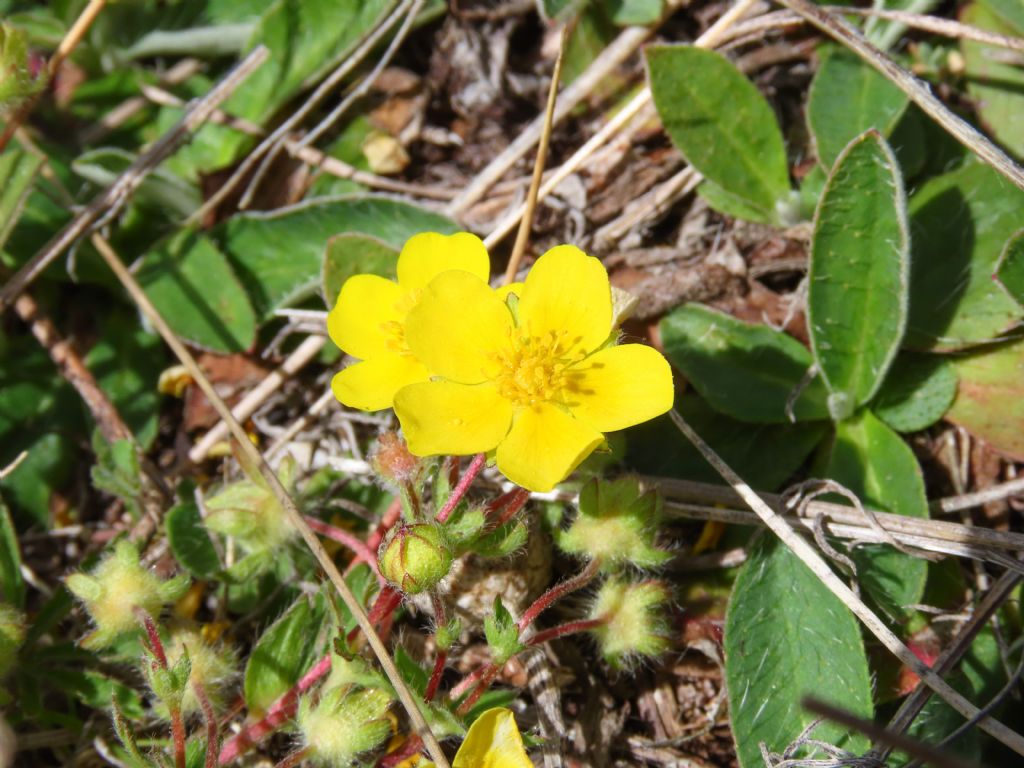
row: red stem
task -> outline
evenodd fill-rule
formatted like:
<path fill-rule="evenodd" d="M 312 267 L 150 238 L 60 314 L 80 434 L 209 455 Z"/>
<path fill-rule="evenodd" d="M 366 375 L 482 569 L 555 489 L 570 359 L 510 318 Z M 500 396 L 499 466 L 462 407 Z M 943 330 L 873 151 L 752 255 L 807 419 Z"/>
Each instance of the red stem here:
<path fill-rule="evenodd" d="M 186 736 L 181 712 L 179 707 L 175 707 L 170 710 L 172 736 L 174 744 L 175 758 L 175 764 L 176 768 L 186 768 Z"/>
<path fill-rule="evenodd" d="M 603 618 L 582 620 L 570 622 L 538 632 L 527 642 L 531 645 L 539 645 L 552 640 L 572 634 L 591 630 L 601 626 L 607 623 L 607 619 Z"/>
<path fill-rule="evenodd" d="M 389 585 L 385 585 L 378 594 L 368 616 L 371 623 L 379 625 L 389 618 L 401 603 L 402 597 L 401 593 Z M 347 637 L 348 642 L 353 642 L 361 630 L 358 626 L 351 631 Z"/>
<path fill-rule="evenodd" d="M 491 664 L 488 668 L 479 683 L 470 695 L 458 707 L 457 714 L 463 716 L 475 705 L 480 698 L 487 690 L 499 672 L 499 666 Z"/>
<path fill-rule="evenodd" d="M 517 487 L 499 497 L 489 504 L 487 511 L 488 516 L 497 514 L 492 521 L 493 527 L 500 527 L 513 518 L 523 507 L 530 497 L 530 492 L 525 489 Z"/>
<path fill-rule="evenodd" d="M 389 754 L 382 756 L 378 762 L 379 768 L 394 768 L 406 760 L 414 755 L 422 749 L 422 741 L 418 735 L 411 735 L 398 750 Z"/>
<path fill-rule="evenodd" d="M 376 556 L 369 546 L 356 536 L 344 530 L 311 516 L 304 516 L 305 521 L 314 531 L 343 545 L 353 552 L 359 560 L 366 562 L 377 577 L 379 582 L 383 585 L 384 580 L 378 569 Z"/>
<path fill-rule="evenodd" d="M 435 697 L 442 678 L 448 655 L 448 651 L 438 651 L 436 656 L 433 670 L 426 689 L 424 697 L 427 702 L 431 702 Z"/>
<path fill-rule="evenodd" d="M 449 695 L 452 700 L 456 699 L 464 693 L 475 683 L 489 671 L 493 664 L 487 664 L 477 668 L 453 688 Z"/>
<path fill-rule="evenodd" d="M 195 680 L 192 686 L 203 713 L 207 732 L 207 739 L 205 759 L 205 768 L 216 768 L 217 762 L 217 754 L 219 749 L 218 726 L 217 719 L 211 703 L 202 684 Z"/>
<path fill-rule="evenodd" d="M 141 609 L 137 609 L 136 614 L 142 621 L 147 637 L 149 649 L 153 656 L 157 665 L 164 670 L 168 669 L 168 661 L 164 647 L 154 620 L 148 613 Z M 174 746 L 175 768 L 185 768 L 186 764 L 185 742 L 186 738 L 180 707 L 168 705 L 171 722 L 171 730 Z"/>
<path fill-rule="evenodd" d="M 161 668 L 168 669 L 168 662 L 165 650 L 156 625 L 152 617 L 146 612 L 139 609 L 137 614 L 142 620 L 147 636 L 150 650 Z"/>
<path fill-rule="evenodd" d="M 239 757 L 244 751 L 275 731 L 283 724 L 294 716 L 300 696 L 331 671 L 331 654 L 326 654 L 298 681 L 294 687 L 280 697 L 268 710 L 262 719 L 245 727 L 241 732 L 229 740 L 221 750 L 218 760 L 220 765 L 226 765 Z"/>
<path fill-rule="evenodd" d="M 585 568 L 576 576 L 556 585 L 540 596 L 524 613 L 518 622 L 520 634 L 535 621 L 541 613 L 553 604 L 557 600 L 584 587 L 594 579 L 600 570 L 600 561 L 595 558 L 589 562 Z"/>
<path fill-rule="evenodd" d="M 310 751 L 309 747 L 296 750 L 283 758 L 283 759 L 276 764 L 274 768 L 293 768 L 299 765 L 302 760 L 307 756 Z"/>
<path fill-rule="evenodd" d="M 444 505 L 437 515 L 437 522 L 442 523 L 446 522 L 459 502 L 463 498 L 477 476 L 483 468 L 486 462 L 486 456 L 483 452 L 476 455 L 454 489 L 450 494 Z"/>

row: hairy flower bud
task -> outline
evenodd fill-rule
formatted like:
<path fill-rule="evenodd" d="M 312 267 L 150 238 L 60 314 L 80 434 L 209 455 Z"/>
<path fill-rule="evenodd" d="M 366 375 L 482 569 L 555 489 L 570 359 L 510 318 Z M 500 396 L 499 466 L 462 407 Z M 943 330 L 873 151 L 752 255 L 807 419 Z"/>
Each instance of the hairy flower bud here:
<path fill-rule="evenodd" d="M 214 710 L 223 710 L 227 688 L 236 672 L 236 655 L 230 647 L 208 642 L 199 629 L 188 627 L 180 627 L 173 630 L 165 648 L 169 665 L 174 666 L 187 655 L 190 661 L 190 670 L 180 706 L 185 716 L 200 712 L 200 703 L 195 692 L 195 683 L 201 684 Z"/>
<path fill-rule="evenodd" d="M 120 635 L 140 628 L 139 610 L 156 617 L 164 605 L 175 601 L 187 590 L 190 579 L 183 575 L 164 581 L 141 565 L 138 551 L 133 544 L 123 539 L 115 545 L 114 550 L 97 565 L 90 574 L 76 573 L 67 577 L 66 584 L 69 590 L 82 601 L 96 626 L 96 630 L 83 640 L 83 646 L 94 649 L 108 646 Z"/>
<path fill-rule="evenodd" d="M 453 559 L 451 550 L 441 529 L 434 524 L 421 523 L 396 526 L 383 541 L 378 553 L 378 560 L 381 573 L 392 584 L 407 594 L 417 594 L 433 588 L 449 573 Z"/>
<path fill-rule="evenodd" d="M 208 513 L 205 522 L 210 530 L 237 538 L 252 552 L 264 552 L 271 551 L 283 545 L 297 535 L 277 497 L 258 473 L 253 473 L 245 479 L 225 486 L 215 495 L 206 499 L 205 506 Z M 290 492 L 294 486 L 296 468 L 294 460 L 287 456 L 280 464 L 277 473 L 282 485 Z"/>
<path fill-rule="evenodd" d="M 312 697 L 304 698 L 300 704 L 297 721 L 303 742 L 310 750 L 309 755 L 312 760 L 322 765 L 341 766 L 349 765 L 361 754 L 377 747 L 387 738 L 391 730 L 391 724 L 386 716 L 392 698 L 381 689 L 355 689 L 349 686 L 330 689 L 323 693 L 315 704 Z"/>
<path fill-rule="evenodd" d="M 627 667 L 632 656 L 655 656 L 665 651 L 669 645 L 666 611 L 670 595 L 667 587 L 664 583 L 653 580 L 633 583 L 620 579 L 610 579 L 601 586 L 588 618 L 604 622 L 591 631 L 597 640 L 605 660 L 615 668 Z"/>
<path fill-rule="evenodd" d="M 404 440 L 396 432 L 384 432 L 378 439 L 377 445 L 370 457 L 370 463 L 378 474 L 386 481 L 398 486 L 402 486 L 415 481 L 424 465 L 423 460 L 410 453 Z"/>

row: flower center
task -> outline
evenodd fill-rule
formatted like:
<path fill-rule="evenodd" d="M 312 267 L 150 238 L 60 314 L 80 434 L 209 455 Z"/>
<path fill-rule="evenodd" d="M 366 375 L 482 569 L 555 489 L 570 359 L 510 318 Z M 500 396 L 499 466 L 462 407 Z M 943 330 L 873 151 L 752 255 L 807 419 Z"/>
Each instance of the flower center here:
<path fill-rule="evenodd" d="M 387 338 L 385 343 L 390 352 L 406 355 L 412 355 L 405 338 L 405 324 L 408 314 L 419 300 L 422 289 L 415 289 L 405 293 L 395 304 L 395 308 L 398 318 L 386 321 L 380 325 Z"/>
<path fill-rule="evenodd" d="M 561 401 L 572 377 L 568 369 L 582 359 L 583 355 L 574 355 L 564 333 L 552 331 L 542 336 L 519 335 L 513 336 L 511 349 L 496 353 L 494 357 L 497 369 L 493 379 L 501 396 L 517 405 L 529 405 L 539 402 Z"/>

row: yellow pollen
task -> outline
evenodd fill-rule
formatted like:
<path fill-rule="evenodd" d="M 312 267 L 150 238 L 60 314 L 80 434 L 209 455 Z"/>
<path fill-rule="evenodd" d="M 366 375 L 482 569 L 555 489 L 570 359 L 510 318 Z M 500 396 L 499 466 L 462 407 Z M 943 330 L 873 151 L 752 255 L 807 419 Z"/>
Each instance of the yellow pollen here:
<path fill-rule="evenodd" d="M 544 336 L 521 335 L 512 339 L 512 349 L 494 354 L 497 371 L 493 379 L 502 397 L 518 405 L 529 405 L 541 402 L 560 402 L 566 390 L 570 388 L 571 373 L 567 370 L 581 359 L 570 354 L 570 345 L 565 343 L 563 333 L 552 332 Z"/>
<path fill-rule="evenodd" d="M 386 344 L 389 351 L 401 354 L 411 355 L 405 337 L 405 321 L 408 314 L 418 301 L 422 292 L 422 289 L 415 289 L 405 293 L 396 303 L 394 307 L 399 319 L 387 321 L 381 324 L 381 329 L 387 337 Z"/>

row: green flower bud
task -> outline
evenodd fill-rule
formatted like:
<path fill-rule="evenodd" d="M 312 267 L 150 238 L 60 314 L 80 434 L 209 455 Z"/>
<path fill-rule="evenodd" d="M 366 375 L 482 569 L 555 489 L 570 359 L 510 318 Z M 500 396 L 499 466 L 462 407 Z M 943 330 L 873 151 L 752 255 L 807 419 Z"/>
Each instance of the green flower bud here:
<path fill-rule="evenodd" d="M 435 642 L 438 649 L 444 651 L 448 651 L 458 640 L 462 631 L 462 621 L 457 617 L 452 617 L 446 624 L 436 627 L 435 632 Z"/>
<path fill-rule="evenodd" d="M 334 652 L 331 658 L 331 671 L 322 686 L 322 691 L 355 686 L 367 688 L 376 688 L 387 689 L 390 685 L 386 677 L 375 669 L 363 658 L 359 656 L 344 657 Z"/>
<path fill-rule="evenodd" d="M 387 739 L 391 732 L 391 721 L 386 717 L 392 698 L 381 689 L 355 689 L 351 687 L 340 687 L 325 691 L 315 704 L 312 697 L 304 698 L 299 707 L 297 721 L 302 740 L 309 750 L 309 757 L 317 764 L 335 766 L 349 766 L 359 755 L 377 747 Z"/>
<path fill-rule="evenodd" d="M 654 492 L 640 494 L 638 482 L 632 478 L 621 478 L 610 482 L 594 480 L 585 485 L 579 497 L 579 513 L 568 530 L 557 535 L 557 544 L 565 552 L 600 560 L 604 569 L 609 570 L 628 564 L 641 568 L 658 567 L 671 557 L 669 553 L 655 547 L 654 542 L 661 515 L 661 500 Z"/>
<path fill-rule="evenodd" d="M 251 552 L 270 551 L 279 548 L 298 535 L 276 497 L 260 475 L 253 475 L 243 480 L 227 485 L 215 495 L 204 500 L 207 513 L 205 523 L 210 530 L 238 539 Z M 285 489 L 291 491 L 294 483 L 295 463 L 290 457 L 285 457 L 278 470 L 278 476 Z"/>
<path fill-rule="evenodd" d="M 189 627 L 180 627 L 173 630 L 165 648 L 169 665 L 174 666 L 187 657 L 191 665 L 180 704 L 181 712 L 186 716 L 202 711 L 195 692 L 195 683 L 201 684 L 213 708 L 218 711 L 224 708 L 228 689 L 236 674 L 237 658 L 235 652 L 228 646 L 208 642 L 200 629 Z"/>
<path fill-rule="evenodd" d="M 657 656 L 669 647 L 669 628 L 666 614 L 670 595 L 668 588 L 664 583 L 656 581 L 646 581 L 634 583 L 619 579 L 609 579 L 601 587 L 589 615 L 590 619 L 604 622 L 591 631 L 598 641 L 603 656 L 607 662 L 617 669 L 628 666 L 632 656 Z"/>
<path fill-rule="evenodd" d="M 115 546 L 113 552 L 103 559 L 90 574 L 71 574 L 65 581 L 67 588 L 83 602 L 97 629 L 82 641 L 84 647 L 95 649 L 107 647 L 122 634 L 141 629 L 138 610 L 157 617 L 164 605 L 175 601 L 189 586 L 188 576 L 179 576 L 164 582 L 140 563 L 138 550 L 129 541 L 121 540 Z"/>
<path fill-rule="evenodd" d="M 408 594 L 419 594 L 436 586 L 450 571 L 453 560 L 452 552 L 441 529 L 433 524 L 421 523 L 396 526 L 383 541 L 378 552 L 378 560 L 381 573 L 393 585 Z"/>

